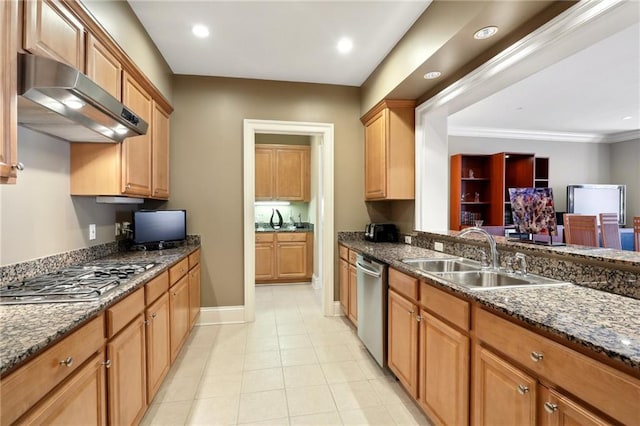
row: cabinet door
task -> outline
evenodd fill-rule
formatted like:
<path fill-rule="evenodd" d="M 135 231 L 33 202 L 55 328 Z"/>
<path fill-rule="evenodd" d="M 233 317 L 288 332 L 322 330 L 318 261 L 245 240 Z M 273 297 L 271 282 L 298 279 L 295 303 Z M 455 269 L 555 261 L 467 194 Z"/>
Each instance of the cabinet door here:
<path fill-rule="evenodd" d="M 122 66 L 115 56 L 101 43 L 92 35 L 88 33 L 87 40 L 86 75 L 98 84 L 103 89 L 119 100 L 122 100 Z"/>
<path fill-rule="evenodd" d="M 270 200 L 274 198 L 275 188 L 275 172 L 274 168 L 275 162 L 275 152 L 272 148 L 255 147 L 255 200 Z"/>
<path fill-rule="evenodd" d="M 422 310 L 420 314 L 423 319 L 420 323 L 419 354 L 419 402 L 425 406 L 432 416 L 437 418 L 441 424 L 457 425 L 468 424 L 469 357 L 469 337 Z"/>
<path fill-rule="evenodd" d="M 0 125 L 0 183 L 15 183 L 16 171 L 12 165 L 17 163 L 17 60 L 16 56 L 18 31 L 17 26 L 17 0 L 0 1 Z"/>
<path fill-rule="evenodd" d="M 385 109 L 370 120 L 366 125 L 365 130 L 365 199 L 374 199 L 385 198 L 387 193 L 386 185 L 387 181 L 386 136 Z"/>
<path fill-rule="evenodd" d="M 168 199 L 169 195 L 169 162 L 170 128 L 170 119 L 169 114 L 153 101 L 152 138 L 152 198 Z"/>
<path fill-rule="evenodd" d="M 104 352 L 100 351 L 82 367 L 65 383 L 47 397 L 24 417 L 20 420 L 20 424 L 67 425 L 106 425 L 106 384 L 104 360 Z"/>
<path fill-rule="evenodd" d="M 170 333 L 171 361 L 173 362 L 177 356 L 186 338 L 189 328 L 189 296 L 188 277 L 184 276 L 169 290 L 170 304 Z"/>
<path fill-rule="evenodd" d="M 304 279 L 307 272 L 307 260 L 308 258 L 306 241 L 292 241 L 290 242 L 277 242 L 276 249 L 276 272 L 277 278 L 288 279 Z"/>
<path fill-rule="evenodd" d="M 388 366 L 394 373 L 413 398 L 417 398 L 417 386 L 418 330 L 416 318 L 417 307 L 409 301 L 396 293 L 392 290 L 389 290 L 388 309 Z"/>
<path fill-rule="evenodd" d="M 358 313 L 357 296 L 357 268 L 353 265 L 349 265 L 349 319 L 357 326 Z"/>
<path fill-rule="evenodd" d="M 151 196 L 151 139 L 153 130 L 152 121 L 152 99 L 146 91 L 130 76 L 125 71 L 123 79 L 123 104 L 131 109 L 150 125 L 147 134 L 128 138 L 122 143 L 122 176 L 121 189 L 122 193 L 132 195 Z"/>
<path fill-rule="evenodd" d="M 255 280 L 271 280 L 275 278 L 275 247 L 273 242 L 255 243 Z"/>
<path fill-rule="evenodd" d="M 348 316 L 349 308 L 349 265 L 347 261 L 341 258 L 339 262 L 340 268 L 339 282 L 340 292 L 340 304 L 343 311 L 346 316 Z"/>
<path fill-rule="evenodd" d="M 310 201 L 310 170 L 309 149 L 303 149 L 297 148 L 288 149 L 276 149 L 275 154 L 275 198 L 281 200 L 304 201 Z"/>
<path fill-rule="evenodd" d="M 32 53 L 42 56 L 46 56 L 66 63 L 83 72 L 85 63 L 84 57 L 85 51 L 84 29 L 81 23 L 60 1 L 52 0 L 27 0 L 24 6 L 24 49 Z"/>
<path fill-rule="evenodd" d="M 200 312 L 201 300 L 200 293 L 201 295 L 201 269 L 200 265 L 199 263 L 189 271 L 189 317 L 190 329 L 194 326 Z"/>
<path fill-rule="evenodd" d="M 561 394 L 552 389 L 549 389 L 541 385 L 538 387 L 540 392 L 538 413 L 540 425 L 545 426 L 571 426 L 575 425 L 588 426 L 602 426 L 611 424 L 590 411 L 576 402 Z"/>
<path fill-rule="evenodd" d="M 147 398 L 148 402 L 152 401 L 170 368 L 170 324 L 169 297 L 167 292 L 164 292 L 160 298 L 146 309 L 145 314 L 146 322 L 147 326 L 146 331 L 146 357 L 147 379 Z"/>
<path fill-rule="evenodd" d="M 107 343 L 107 357 L 110 362 L 110 367 L 108 371 L 108 381 L 109 419 L 111 424 L 118 425 L 126 425 L 137 424 L 145 413 L 147 405 L 146 392 L 146 366 L 145 343 L 145 328 L 143 315 L 139 314 L 134 321 Z"/>
<path fill-rule="evenodd" d="M 536 412 L 535 408 L 536 396 L 536 383 L 534 379 L 484 348 L 475 346 L 473 406 L 473 425 L 494 425 L 498 424 L 521 425 L 536 425 Z"/>

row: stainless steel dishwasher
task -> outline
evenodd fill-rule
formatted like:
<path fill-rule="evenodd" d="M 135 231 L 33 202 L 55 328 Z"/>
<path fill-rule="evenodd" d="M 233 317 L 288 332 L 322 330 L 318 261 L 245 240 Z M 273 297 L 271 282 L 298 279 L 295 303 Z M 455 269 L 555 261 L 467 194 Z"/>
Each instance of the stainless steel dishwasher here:
<path fill-rule="evenodd" d="M 368 350 L 380 366 L 384 368 L 387 362 L 386 343 L 387 291 L 387 265 L 376 262 L 358 254 L 356 263 L 357 271 L 357 302 L 358 336 Z"/>

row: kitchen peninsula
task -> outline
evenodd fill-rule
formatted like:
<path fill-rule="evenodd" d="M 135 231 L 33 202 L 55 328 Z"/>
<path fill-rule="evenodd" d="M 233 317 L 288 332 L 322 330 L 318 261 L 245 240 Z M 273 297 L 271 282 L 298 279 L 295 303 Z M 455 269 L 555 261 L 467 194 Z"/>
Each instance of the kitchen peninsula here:
<path fill-rule="evenodd" d="M 502 266 L 517 253 L 525 253 L 529 272 L 569 282 L 562 286 L 474 290 L 423 272 L 403 259 L 459 256 L 479 260 L 478 249 L 486 246 L 485 240 L 456 238 L 457 232 L 442 234 L 420 232 L 413 236 L 414 245 L 365 242 L 359 233 L 339 233 L 338 241 L 341 245 L 389 265 L 389 357 L 401 344 L 400 353 L 416 351 L 410 360 L 401 360 L 389 366 L 416 401 L 436 423 L 462 422 L 488 423 L 499 418 L 505 423 L 534 424 L 551 420 L 552 413 L 565 416 L 570 408 L 596 419 L 633 424 L 640 418 L 640 329 L 640 254 L 602 249 L 590 250 L 578 246 L 544 247 L 510 242 L 503 238 L 496 238 Z M 407 300 L 412 326 L 394 330 L 405 334 L 398 336 L 392 333 L 392 318 L 407 318 L 393 312 L 391 297 Z M 411 300 L 397 291 L 396 277 L 401 277 L 404 286 L 411 283 L 419 297 Z M 436 244 L 444 252 L 434 251 Z"/>

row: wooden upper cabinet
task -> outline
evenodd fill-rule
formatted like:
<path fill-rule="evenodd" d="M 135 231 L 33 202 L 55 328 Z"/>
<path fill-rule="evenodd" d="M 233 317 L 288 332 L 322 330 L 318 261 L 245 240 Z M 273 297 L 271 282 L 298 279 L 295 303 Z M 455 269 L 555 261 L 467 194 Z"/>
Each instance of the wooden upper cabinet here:
<path fill-rule="evenodd" d="M 134 78 L 125 72 L 123 78 L 123 104 L 131 109 L 150 125 L 147 134 L 128 138 L 122 143 L 122 183 L 121 193 L 130 195 L 151 196 L 151 141 L 153 129 L 152 123 L 153 107 L 153 101 L 151 97 Z"/>
<path fill-rule="evenodd" d="M 365 127 L 365 200 L 415 199 L 415 140 L 414 136 L 415 118 L 415 102 L 407 100 L 383 100 L 360 119 Z"/>
<path fill-rule="evenodd" d="M 122 98 L 122 65 L 114 55 L 98 40 L 92 35 L 88 33 L 87 38 L 86 63 L 86 75 L 94 81 L 106 91 L 120 101 Z"/>
<path fill-rule="evenodd" d="M 271 200 L 310 201 L 310 146 L 262 144 L 255 147 L 255 200 Z"/>
<path fill-rule="evenodd" d="M 18 5 L 17 0 L 0 1 L 0 183 L 15 183 L 16 175 L 16 169 L 12 166 L 17 163 L 17 60 L 16 56 L 18 31 L 17 27 Z"/>
<path fill-rule="evenodd" d="M 24 15 L 23 46 L 25 50 L 37 55 L 49 57 L 68 64 L 81 71 L 85 71 L 85 49 L 84 26 L 64 4 L 55 0 L 26 0 L 24 4 Z"/>
<path fill-rule="evenodd" d="M 155 102 L 153 104 L 153 113 L 151 137 L 152 143 L 152 198 L 165 199 L 169 199 L 169 161 L 170 127 L 170 119 L 169 114 L 165 111 Z"/>

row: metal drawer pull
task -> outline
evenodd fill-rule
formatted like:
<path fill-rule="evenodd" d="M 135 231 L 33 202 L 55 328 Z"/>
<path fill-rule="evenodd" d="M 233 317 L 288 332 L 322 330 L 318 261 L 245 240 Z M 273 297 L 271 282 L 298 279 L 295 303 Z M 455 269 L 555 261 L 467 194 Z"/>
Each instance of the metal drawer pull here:
<path fill-rule="evenodd" d="M 70 356 L 63 360 L 58 363 L 62 366 L 71 367 L 73 364 L 73 358 Z"/>
<path fill-rule="evenodd" d="M 558 405 L 550 402 L 545 402 L 544 404 L 544 408 L 547 413 L 552 414 L 556 411 L 558 410 Z"/>
<path fill-rule="evenodd" d="M 520 395 L 524 395 L 529 392 L 529 388 L 527 386 L 523 385 L 518 385 L 517 388 L 517 390 Z"/>
<path fill-rule="evenodd" d="M 157 314 L 158 313 L 153 313 L 152 316 L 152 318 L 156 318 Z"/>
<path fill-rule="evenodd" d="M 409 310 L 408 313 L 410 315 L 414 314 L 414 310 Z"/>
<path fill-rule="evenodd" d="M 111 366 L 111 360 L 107 360 L 106 362 L 103 362 L 100 364 L 105 366 L 105 368 L 109 369 Z"/>
<path fill-rule="evenodd" d="M 13 169 L 15 169 L 19 171 L 23 171 L 24 170 L 24 166 L 23 163 L 19 162 L 14 164 L 10 167 Z"/>
<path fill-rule="evenodd" d="M 145 320 L 143 321 L 144 325 L 148 326 L 149 324 L 150 326 L 151 321 L 149 320 Z"/>
<path fill-rule="evenodd" d="M 420 315 L 417 315 L 416 318 L 417 322 L 419 322 L 424 318 Z"/>
<path fill-rule="evenodd" d="M 538 352 L 534 351 L 530 353 L 530 357 L 532 361 L 537 362 L 543 360 L 543 354 L 542 352 Z"/>

